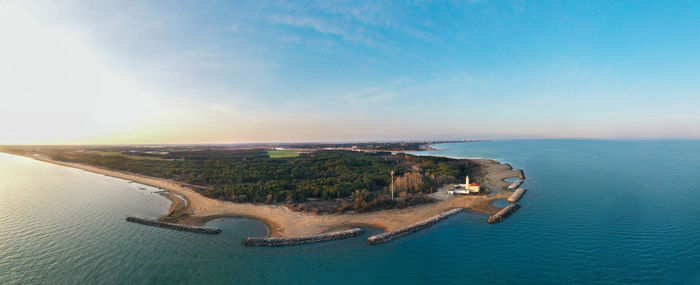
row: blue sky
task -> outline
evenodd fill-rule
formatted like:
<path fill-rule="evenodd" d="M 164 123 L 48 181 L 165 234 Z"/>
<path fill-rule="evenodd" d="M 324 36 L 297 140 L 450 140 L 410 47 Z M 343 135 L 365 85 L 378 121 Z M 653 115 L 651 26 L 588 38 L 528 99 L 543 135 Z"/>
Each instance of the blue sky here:
<path fill-rule="evenodd" d="M 81 80 L 71 77 L 58 87 L 32 91 L 16 83 L 0 96 L 33 98 L 25 102 L 7 104 L 6 118 L 29 118 L 35 128 L 48 120 L 64 122 L 50 127 L 63 135 L 37 136 L 16 129 L 17 136 L 3 138 L 9 142 L 192 143 L 218 142 L 437 139 L 566 138 L 700 138 L 700 1 L 448 1 L 372 2 L 210 1 L 68 1 L 38 2 L 3 2 L 4 10 L 18 16 L 3 25 L 17 27 L 7 41 L 17 42 L 15 48 L 2 51 L 17 64 L 4 72 L 12 75 L 25 57 L 31 62 L 43 53 L 62 58 L 62 53 L 51 50 L 54 40 L 65 44 L 67 50 L 84 49 L 90 57 L 84 67 L 73 67 L 70 61 L 53 64 L 68 66 L 43 76 L 65 76 L 65 70 L 94 77 L 92 86 L 75 91 Z M 47 96 L 67 97 L 64 107 L 59 99 L 50 112 L 39 113 L 31 102 L 40 102 Z M 33 42 L 23 39 L 22 23 L 35 26 L 32 30 L 41 40 Z M 30 69 L 22 82 L 42 82 Z M 127 110 L 131 120 L 122 123 L 116 110 Z M 74 104 L 89 97 L 93 104 Z M 119 93 L 104 90 L 126 90 Z"/>

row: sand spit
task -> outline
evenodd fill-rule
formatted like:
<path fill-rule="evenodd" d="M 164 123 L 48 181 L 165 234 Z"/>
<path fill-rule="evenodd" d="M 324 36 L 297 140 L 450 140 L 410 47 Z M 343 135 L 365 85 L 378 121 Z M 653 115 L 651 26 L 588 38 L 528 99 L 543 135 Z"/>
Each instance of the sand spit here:
<path fill-rule="evenodd" d="M 294 212 L 284 206 L 229 202 L 206 197 L 194 190 L 201 187 L 148 176 L 106 169 L 90 165 L 58 161 L 42 156 L 27 156 L 38 160 L 119 178 L 167 190 L 184 198 L 188 203 L 184 203 L 179 197 L 169 197 L 173 203 L 168 215 L 160 220 L 165 222 L 189 225 L 201 225 L 213 219 L 223 217 L 244 217 L 262 220 L 268 227 L 270 237 L 285 237 L 304 236 L 349 229 L 360 226 L 378 227 L 386 231 L 393 231 L 430 218 L 453 209 L 460 208 L 488 215 L 494 214 L 501 209 L 491 204 L 493 200 L 508 198 L 512 192 L 505 188 L 510 184 L 503 179 L 520 176 L 520 172 L 512 169 L 509 165 L 486 159 L 470 159 L 471 162 L 479 166 L 475 173 L 470 173 L 481 185 L 492 193 L 487 196 L 454 196 L 439 202 L 406 208 L 355 214 L 331 214 L 319 215 Z"/>

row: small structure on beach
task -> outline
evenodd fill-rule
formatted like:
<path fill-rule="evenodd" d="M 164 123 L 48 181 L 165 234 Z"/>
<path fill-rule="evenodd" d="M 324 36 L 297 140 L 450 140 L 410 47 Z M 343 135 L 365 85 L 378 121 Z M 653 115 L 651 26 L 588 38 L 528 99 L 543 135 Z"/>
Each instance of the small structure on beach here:
<path fill-rule="evenodd" d="M 465 179 L 465 184 L 455 184 L 452 189 L 447 191 L 448 193 L 453 195 L 460 194 L 464 195 L 473 194 L 478 194 L 480 191 L 480 184 L 473 182 L 470 183 L 470 179 L 467 175 Z"/>

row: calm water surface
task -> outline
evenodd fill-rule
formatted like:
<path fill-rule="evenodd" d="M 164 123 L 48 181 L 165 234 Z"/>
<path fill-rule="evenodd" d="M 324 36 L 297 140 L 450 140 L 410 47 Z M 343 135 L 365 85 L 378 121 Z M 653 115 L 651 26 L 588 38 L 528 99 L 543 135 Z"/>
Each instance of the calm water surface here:
<path fill-rule="evenodd" d="M 281 248 L 246 248 L 240 245 L 241 237 L 265 235 L 265 224 L 249 219 L 217 219 L 209 224 L 224 229 L 221 235 L 194 234 L 127 223 L 123 219 L 129 215 L 156 217 L 166 212 L 170 202 L 154 193 L 157 189 L 118 179 L 0 153 L 0 284 L 310 284 L 482 284 L 641 283 L 700 284 L 700 141 L 603 141 L 545 140 L 442 144 L 430 155 L 494 158 L 524 169 L 528 178 L 524 186 L 529 190 L 520 201 L 522 208 L 503 223 L 490 226 L 482 215 L 467 213 L 458 215 L 428 229 L 381 246 L 367 246 L 362 238 L 311 245 Z"/>

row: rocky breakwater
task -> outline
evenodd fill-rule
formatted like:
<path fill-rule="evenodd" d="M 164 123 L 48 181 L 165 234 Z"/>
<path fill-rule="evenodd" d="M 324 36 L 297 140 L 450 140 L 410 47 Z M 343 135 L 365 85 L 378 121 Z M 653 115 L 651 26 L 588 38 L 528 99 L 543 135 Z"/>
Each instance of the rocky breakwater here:
<path fill-rule="evenodd" d="M 385 243 L 400 237 L 420 230 L 431 226 L 451 216 L 463 211 L 463 208 L 458 208 L 443 213 L 423 221 L 407 226 L 397 230 L 376 235 L 372 236 L 367 239 L 367 243 L 371 245 L 375 245 Z"/>
<path fill-rule="evenodd" d="M 360 228 L 355 228 L 347 230 L 313 235 L 291 237 L 277 237 L 273 238 L 253 237 L 244 238 L 241 243 L 246 246 L 266 246 L 270 247 L 285 246 L 297 245 L 329 241 L 334 240 L 338 240 L 355 237 L 363 234 L 363 230 Z"/>
<path fill-rule="evenodd" d="M 520 208 L 520 204 L 511 204 L 506 207 L 502 209 L 491 217 L 489 217 L 487 221 L 492 224 L 497 223 L 502 221 L 509 216 L 518 209 Z"/>
<path fill-rule="evenodd" d="M 508 202 L 513 203 L 517 202 L 525 193 L 527 190 L 524 188 L 518 188 L 507 200 Z"/>
<path fill-rule="evenodd" d="M 525 180 L 519 179 L 508 186 L 508 189 L 512 190 L 515 189 L 521 185 L 524 181 Z"/>
<path fill-rule="evenodd" d="M 170 229 L 178 230 L 182 231 L 199 233 L 216 234 L 220 233 L 222 229 L 215 228 L 178 224 L 163 222 L 158 221 L 144 218 L 134 217 L 127 217 L 126 220 L 130 222 L 153 226 Z"/>

